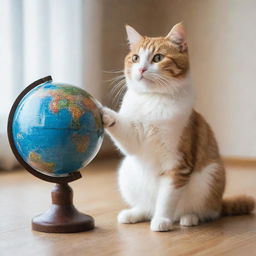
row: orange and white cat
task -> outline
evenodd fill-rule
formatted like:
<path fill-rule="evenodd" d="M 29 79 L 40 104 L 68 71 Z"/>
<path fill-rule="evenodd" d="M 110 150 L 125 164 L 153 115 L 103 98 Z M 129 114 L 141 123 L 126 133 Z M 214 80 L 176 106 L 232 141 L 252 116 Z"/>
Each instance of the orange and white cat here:
<path fill-rule="evenodd" d="M 126 26 L 130 47 L 130 51 L 125 60 L 125 75 L 127 90 L 118 113 L 108 108 L 103 108 L 103 119 L 107 132 L 125 157 L 121 164 L 119 171 L 119 185 L 121 193 L 124 199 L 131 208 L 121 211 L 118 216 L 118 222 L 123 223 L 133 223 L 145 221 L 151 221 L 151 231 L 170 231 L 175 221 L 179 221 L 182 226 L 194 226 L 203 221 L 215 219 L 223 215 L 248 214 L 254 209 L 254 199 L 247 196 L 239 196 L 235 198 L 227 199 L 222 198 L 225 185 L 225 171 L 213 132 L 202 116 L 193 109 L 194 103 L 194 94 L 190 77 L 188 52 L 185 32 L 182 24 L 176 24 L 166 37 L 158 37 L 154 38 L 142 36 L 130 26 Z"/>

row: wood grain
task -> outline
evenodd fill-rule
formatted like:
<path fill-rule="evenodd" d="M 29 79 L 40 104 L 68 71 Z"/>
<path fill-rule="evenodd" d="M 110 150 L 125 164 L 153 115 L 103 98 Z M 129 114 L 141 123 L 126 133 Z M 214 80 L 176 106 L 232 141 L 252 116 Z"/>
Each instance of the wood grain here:
<path fill-rule="evenodd" d="M 1 204 L 0 211 L 0 255 L 40 255 L 44 256 L 53 255 L 107 255 L 138 256 L 145 255 L 154 255 L 158 256 L 173 255 L 256 255 L 256 219 L 255 215 L 223 218 L 214 222 L 204 224 L 197 227 L 187 228 L 176 225 L 174 231 L 165 233 L 155 233 L 149 230 L 149 223 L 144 223 L 129 225 L 116 223 L 116 216 L 119 210 L 125 207 L 120 197 L 117 186 L 116 177 L 117 160 L 106 160 L 95 162 L 82 171 L 83 178 L 70 184 L 74 191 L 74 203 L 80 211 L 92 215 L 95 219 L 97 229 L 87 232 L 72 234 L 46 234 L 31 230 L 31 218 L 46 210 L 50 205 L 50 193 L 53 185 L 37 179 L 27 172 L 21 170 L 0 173 L 0 200 Z M 241 173 L 241 166 L 230 165 L 227 171 L 227 186 L 226 195 L 246 193 L 256 195 L 256 166 L 246 166 Z"/>

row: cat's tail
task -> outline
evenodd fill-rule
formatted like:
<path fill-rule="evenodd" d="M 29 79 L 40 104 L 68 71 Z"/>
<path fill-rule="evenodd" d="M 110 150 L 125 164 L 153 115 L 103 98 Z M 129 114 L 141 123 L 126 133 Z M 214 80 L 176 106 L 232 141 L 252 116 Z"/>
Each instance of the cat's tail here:
<path fill-rule="evenodd" d="M 242 215 L 249 214 L 254 210 L 255 206 L 255 200 L 253 197 L 245 195 L 239 195 L 241 196 L 236 196 L 229 198 L 223 199 L 222 204 L 222 210 L 221 215 L 223 216 Z"/>

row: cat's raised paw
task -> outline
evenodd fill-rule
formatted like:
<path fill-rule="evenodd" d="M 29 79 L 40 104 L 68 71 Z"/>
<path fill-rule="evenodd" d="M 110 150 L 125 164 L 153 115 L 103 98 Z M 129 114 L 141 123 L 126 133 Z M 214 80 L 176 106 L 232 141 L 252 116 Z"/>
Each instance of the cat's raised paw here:
<path fill-rule="evenodd" d="M 127 210 L 123 210 L 119 213 L 118 218 L 117 217 L 119 223 L 128 224 L 136 223 L 141 222 L 147 220 L 147 219 L 144 213 L 136 209 L 125 209 Z"/>
<path fill-rule="evenodd" d="M 108 108 L 104 107 L 102 110 L 102 118 L 104 126 L 104 127 L 108 128 L 106 127 L 111 127 L 115 125 L 116 121 L 115 115 L 116 113 L 112 110 Z"/>
<path fill-rule="evenodd" d="M 161 232 L 169 231 L 173 229 L 172 221 L 168 218 L 160 217 L 156 217 L 151 220 L 151 226 L 150 226 L 152 231 L 156 231 Z"/>
<path fill-rule="evenodd" d="M 189 214 L 182 216 L 180 219 L 180 225 L 185 226 L 194 226 L 198 225 L 199 221 L 199 219 L 197 215 L 193 214 Z"/>

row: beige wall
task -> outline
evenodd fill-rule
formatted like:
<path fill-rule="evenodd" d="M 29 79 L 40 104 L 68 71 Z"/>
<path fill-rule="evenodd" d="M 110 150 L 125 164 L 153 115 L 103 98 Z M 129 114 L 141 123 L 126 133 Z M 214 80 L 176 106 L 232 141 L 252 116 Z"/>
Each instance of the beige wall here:
<path fill-rule="evenodd" d="M 184 0 L 180 1 L 162 0 L 108 0 L 102 1 L 103 9 L 102 43 L 103 59 L 103 70 L 121 69 L 123 65 L 123 59 L 127 51 L 124 28 L 124 24 L 128 23 L 143 33 L 152 36 L 165 35 L 174 24 L 183 20 L 187 29 L 190 52 L 192 76 L 197 92 L 197 108 L 207 119 L 213 127 L 220 145 L 221 151 L 225 156 L 256 157 L 256 84 L 255 80 L 256 66 L 255 58 L 256 54 L 256 1 L 252 0 Z M 104 87 L 104 96 L 109 95 L 106 81 Z M 103 74 L 102 77 L 104 81 L 111 76 Z"/>

